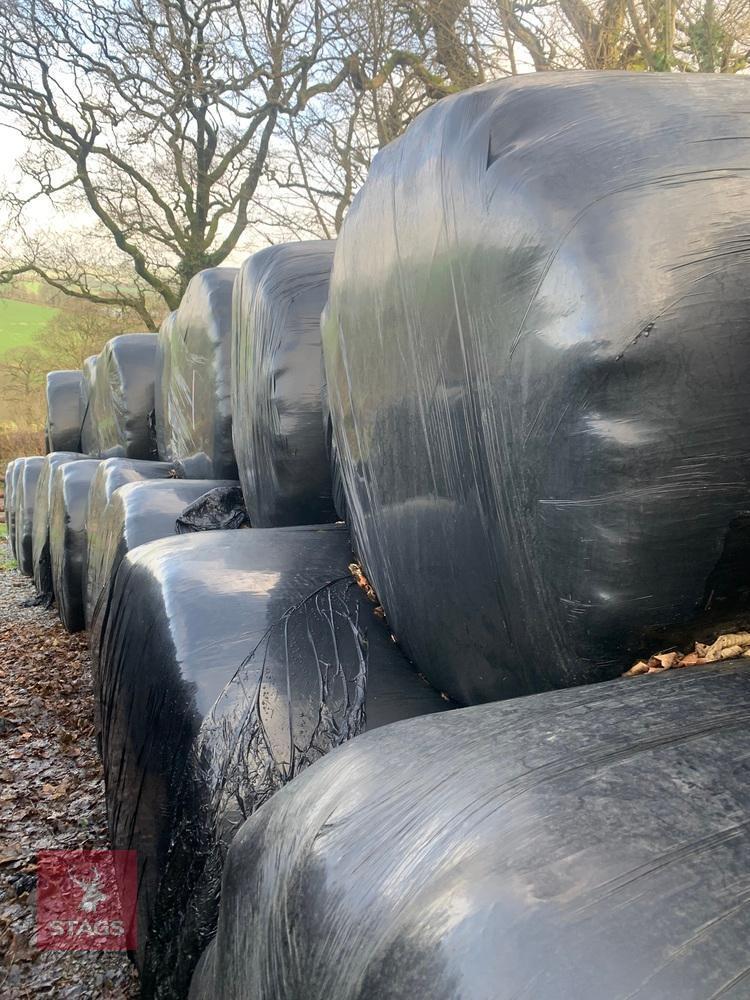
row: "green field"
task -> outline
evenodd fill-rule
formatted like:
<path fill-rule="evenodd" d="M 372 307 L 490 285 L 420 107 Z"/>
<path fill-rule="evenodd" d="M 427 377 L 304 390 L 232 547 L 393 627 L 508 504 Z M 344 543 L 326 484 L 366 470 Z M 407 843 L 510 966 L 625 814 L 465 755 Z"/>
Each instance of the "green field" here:
<path fill-rule="evenodd" d="M 0 357 L 10 348 L 25 346 L 59 311 L 53 307 L 41 305 L 10 299 L 0 298 Z"/>

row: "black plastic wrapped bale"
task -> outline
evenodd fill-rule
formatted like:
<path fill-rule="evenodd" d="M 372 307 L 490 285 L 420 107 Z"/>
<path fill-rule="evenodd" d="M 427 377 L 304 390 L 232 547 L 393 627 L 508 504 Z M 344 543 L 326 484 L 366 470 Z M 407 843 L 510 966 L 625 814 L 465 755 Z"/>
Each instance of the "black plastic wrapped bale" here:
<path fill-rule="evenodd" d="M 12 553 L 14 548 L 13 537 L 13 515 L 12 511 L 13 497 L 13 476 L 14 470 L 17 460 L 11 460 L 6 467 L 4 479 L 3 493 L 4 515 L 4 522 L 6 526 L 6 537 Z"/>
<path fill-rule="evenodd" d="M 32 456 L 22 459 L 17 481 L 14 487 L 14 500 L 16 551 L 16 558 L 19 570 L 26 576 L 33 577 L 33 554 L 32 550 L 34 515 L 37 482 L 45 460 L 43 456 Z"/>
<path fill-rule="evenodd" d="M 89 459 L 63 464 L 53 474 L 50 507 L 50 556 L 54 591 L 59 617 L 68 632 L 75 632 L 84 629 L 84 574 L 87 540 L 87 516 L 89 488 L 100 464 L 98 460 Z"/>
<path fill-rule="evenodd" d="M 250 819 L 234 839 L 224 870 L 218 934 L 193 979 L 190 1000 L 465 1000 L 471 998 L 554 1000 L 701 1000 L 748 997 L 748 867 L 750 863 L 750 663 L 737 663 L 562 691 L 413 720 L 364 736 L 315 766 Z"/>
<path fill-rule="evenodd" d="M 176 312 L 172 312 L 163 321 L 158 331 L 155 367 L 155 406 L 154 411 L 156 446 L 159 459 L 166 460 L 168 453 L 169 430 L 168 421 L 169 404 L 170 342 L 176 316 Z"/>
<path fill-rule="evenodd" d="M 93 397 L 89 407 L 93 431 L 96 436 L 96 452 L 101 458 L 122 457 L 137 459 L 153 459 L 157 458 L 155 437 L 152 424 L 154 407 L 154 377 L 156 357 L 157 334 L 122 334 L 108 341 L 97 360 Z"/>
<path fill-rule="evenodd" d="M 102 622 L 105 616 L 111 583 L 126 553 L 143 544 L 178 534 L 177 522 L 184 510 L 209 489 L 236 485 L 227 481 L 167 479 L 160 481 L 132 481 L 117 488 L 105 503 L 106 492 L 100 489 L 101 468 L 93 480 L 89 495 L 88 532 L 88 551 L 86 569 L 86 626 L 91 632 L 92 672 L 96 689 L 98 685 L 98 664 Z"/>
<path fill-rule="evenodd" d="M 335 241 L 310 241 L 269 247 L 249 257 L 236 279 L 233 312 L 232 396 L 234 418 L 233 437 L 242 486 L 252 527 L 267 527 L 331 522 L 337 519 L 333 503 L 331 477 L 325 439 L 322 397 L 320 315 L 326 301 Z"/>
<path fill-rule="evenodd" d="M 99 452 L 98 440 L 92 411 L 98 355 L 92 355 L 85 359 L 82 368 L 81 393 L 81 451 L 89 455 L 94 455 L 98 456 Z"/>
<path fill-rule="evenodd" d="M 99 598 L 100 589 L 97 579 L 99 575 L 98 565 L 102 557 L 103 531 L 103 521 L 109 502 L 117 490 L 124 485 L 146 481 L 174 479 L 179 475 L 174 463 L 113 458 L 101 462 L 93 478 L 89 492 L 87 516 L 87 552 L 83 570 L 84 588 L 84 616 L 86 629 L 91 627 L 95 606 Z"/>
<path fill-rule="evenodd" d="M 139 852 L 138 960 L 144 966 L 144 996 L 157 989 L 187 988 L 191 968 L 211 930 L 223 848 L 242 817 L 317 757 L 363 728 L 448 706 L 412 671 L 346 569 L 351 557 L 348 533 L 342 526 L 311 527 L 190 534 L 141 546 L 124 556 L 112 586 L 99 663 L 103 756 L 112 847 Z M 156 893 L 169 856 L 169 876 L 157 905 Z"/>
<path fill-rule="evenodd" d="M 750 206 L 745 147 L 747 88 L 743 78 L 662 74 L 542 73 L 515 77 L 439 101 L 379 154 L 338 238 L 323 336 L 329 399 L 356 549 L 405 650 L 437 686 L 465 703 L 488 700 L 615 676 L 629 665 L 636 650 L 659 647 L 646 634 L 689 625 L 709 601 L 717 608 L 720 595 L 712 580 L 725 552 L 744 544 L 742 584 L 747 586 L 750 465 L 746 388 L 750 377 L 750 258 L 747 228 Z"/>
<path fill-rule="evenodd" d="M 161 441 L 160 456 L 180 464 L 185 478 L 237 479 L 237 469 L 232 440 L 231 378 L 232 294 L 237 268 L 222 267 L 201 271 L 191 279 L 176 312 L 166 320 L 159 335 L 160 353 L 164 358 L 162 369 L 161 403 L 156 407 L 157 441 Z"/>
<path fill-rule="evenodd" d="M 81 408 L 83 376 L 81 370 L 63 370 L 49 372 L 46 377 L 46 404 L 47 408 L 46 439 L 49 452 L 68 451 L 78 452 L 81 446 L 81 432 L 82 412 Z"/>
<path fill-rule="evenodd" d="M 17 537 L 16 532 L 17 516 L 18 494 L 22 469 L 26 458 L 17 458 L 12 464 L 13 466 L 11 474 L 10 487 L 10 498 L 8 531 L 13 557 L 17 560 Z"/>
<path fill-rule="evenodd" d="M 34 581 L 38 596 L 50 603 L 53 597 L 53 586 L 49 543 L 50 539 L 50 509 L 52 493 L 53 474 L 62 464 L 87 458 L 83 454 L 75 452 L 55 452 L 46 456 L 37 481 L 32 538 L 32 561 Z"/>

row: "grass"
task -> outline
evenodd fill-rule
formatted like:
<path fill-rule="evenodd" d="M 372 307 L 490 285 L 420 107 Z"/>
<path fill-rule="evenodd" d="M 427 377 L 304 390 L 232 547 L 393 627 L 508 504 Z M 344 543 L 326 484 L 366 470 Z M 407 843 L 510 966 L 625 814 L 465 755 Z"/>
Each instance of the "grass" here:
<path fill-rule="evenodd" d="M 41 331 L 59 311 L 54 307 L 4 298 L 0 298 L 0 357 L 10 349 L 17 347 L 23 347 L 29 344 L 34 336 Z"/>

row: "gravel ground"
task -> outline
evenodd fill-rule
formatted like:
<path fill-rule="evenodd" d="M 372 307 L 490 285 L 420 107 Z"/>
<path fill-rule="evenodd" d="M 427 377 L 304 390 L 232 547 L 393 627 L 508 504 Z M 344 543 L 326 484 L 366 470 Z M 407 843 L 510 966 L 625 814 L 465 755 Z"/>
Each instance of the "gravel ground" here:
<path fill-rule="evenodd" d="M 86 636 L 68 636 L 53 610 L 22 606 L 35 594 L 30 583 L 10 568 L 5 541 L 0 541 L 0 822 L 0 996 L 22 1000 L 29 997 L 80 998 L 135 998 L 138 994 L 136 977 L 124 951 L 39 951 L 35 944 L 36 888 L 36 852 L 45 849 L 87 849 L 107 847 L 102 770 L 93 735 L 93 707 Z"/>

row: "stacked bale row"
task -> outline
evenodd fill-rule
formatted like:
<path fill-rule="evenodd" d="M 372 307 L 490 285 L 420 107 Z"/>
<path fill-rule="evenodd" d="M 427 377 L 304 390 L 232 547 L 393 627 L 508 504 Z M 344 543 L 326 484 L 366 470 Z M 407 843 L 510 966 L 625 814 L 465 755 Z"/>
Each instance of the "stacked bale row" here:
<path fill-rule="evenodd" d="M 710 627 L 742 591 L 748 459 L 744 420 L 750 287 L 745 270 L 745 172 L 735 140 L 745 116 L 742 81 L 573 74 L 515 79 L 441 101 L 380 155 L 337 240 L 275 247 L 254 254 L 238 272 L 220 268 L 197 275 L 158 334 L 117 337 L 77 377 L 53 379 L 48 436 L 68 452 L 17 460 L 6 473 L 18 564 L 48 593 L 50 580 L 66 628 L 89 627 L 112 845 L 139 853 L 138 962 L 144 996 L 332 1000 L 533 996 L 635 996 L 706 997 L 746 978 L 743 874 L 748 858 L 745 737 L 750 689 L 746 664 L 537 695 L 546 689 L 611 678 L 662 637 Z M 200 501 L 199 527 L 230 493 L 238 475 L 250 531 L 175 535 L 185 506 Z M 351 546 L 346 512 L 356 553 L 385 610 L 379 615 L 350 574 Z M 78 385 L 78 435 L 58 397 Z M 441 691 L 463 704 L 494 703 L 456 712 Z"/>

